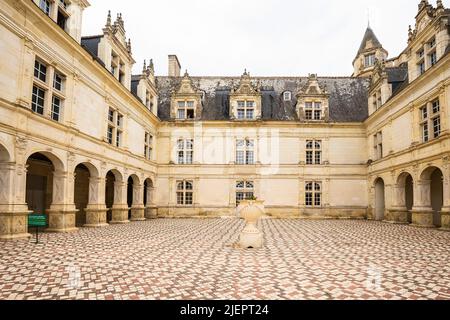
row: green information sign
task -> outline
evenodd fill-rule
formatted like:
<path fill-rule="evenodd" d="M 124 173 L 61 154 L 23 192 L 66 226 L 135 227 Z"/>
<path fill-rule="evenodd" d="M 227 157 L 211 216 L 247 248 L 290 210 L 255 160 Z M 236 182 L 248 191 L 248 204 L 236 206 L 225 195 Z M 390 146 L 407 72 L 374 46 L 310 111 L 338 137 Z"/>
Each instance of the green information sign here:
<path fill-rule="evenodd" d="M 28 216 L 28 223 L 29 227 L 46 227 L 47 225 L 47 220 L 46 215 L 34 214 Z"/>

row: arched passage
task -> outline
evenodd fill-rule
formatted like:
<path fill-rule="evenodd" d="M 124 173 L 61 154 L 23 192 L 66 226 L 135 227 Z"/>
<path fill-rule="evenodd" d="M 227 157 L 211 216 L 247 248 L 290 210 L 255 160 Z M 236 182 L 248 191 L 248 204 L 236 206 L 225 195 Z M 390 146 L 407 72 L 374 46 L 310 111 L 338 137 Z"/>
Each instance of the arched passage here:
<path fill-rule="evenodd" d="M 424 170 L 421 176 L 422 188 L 421 190 L 422 194 L 422 200 L 424 207 L 429 207 L 432 211 L 432 217 L 429 218 L 428 223 L 437 227 L 441 227 L 441 212 L 443 205 L 443 182 L 444 177 L 442 171 L 437 167 L 432 166 Z"/>
<path fill-rule="evenodd" d="M 134 174 L 129 177 L 127 187 L 127 202 L 129 210 L 129 214 L 128 216 L 130 220 L 135 221 L 141 221 L 145 220 L 145 215 L 144 213 L 145 209 L 143 201 L 144 197 L 143 191 L 145 187 L 141 184 L 137 175 Z"/>
<path fill-rule="evenodd" d="M 11 194 L 10 194 L 12 190 L 10 190 L 11 185 L 11 176 L 10 171 L 8 167 L 8 164 L 10 160 L 10 155 L 8 151 L 4 146 L 0 144 L 0 205 L 5 204 L 5 205 L 9 203 L 11 199 Z"/>
<path fill-rule="evenodd" d="M 119 194 L 116 192 L 117 184 L 122 182 L 122 177 L 120 173 L 118 171 L 114 170 L 109 170 L 106 176 L 105 187 L 105 202 L 106 206 L 108 209 L 107 216 L 107 220 L 108 222 L 112 221 L 112 209 L 116 201 L 120 199 L 116 199 Z"/>
<path fill-rule="evenodd" d="M 26 201 L 29 210 L 36 214 L 45 214 L 55 199 L 53 184 L 54 184 L 54 172 L 63 168 L 62 162 L 53 155 L 48 153 L 39 152 L 30 155 L 27 161 L 26 197 Z"/>
<path fill-rule="evenodd" d="M 157 210 L 155 205 L 154 204 L 154 185 L 152 179 L 149 178 L 145 180 L 144 185 L 144 196 L 145 218 L 148 219 L 153 219 L 157 217 Z"/>
<path fill-rule="evenodd" d="M 398 206 L 406 211 L 406 218 L 408 223 L 412 223 L 412 211 L 414 204 L 414 181 L 412 177 L 408 172 L 403 172 L 399 177 L 397 183 L 397 198 Z"/>
<path fill-rule="evenodd" d="M 93 180 L 98 177 L 98 171 L 92 164 L 88 163 L 82 163 L 77 165 L 75 169 L 74 196 L 74 201 L 76 208 L 78 211 L 76 215 L 76 223 L 77 227 L 85 225 L 87 223 L 86 218 L 86 211 L 85 211 L 89 204 L 97 195 L 95 194 L 98 186 L 97 181 Z"/>
<path fill-rule="evenodd" d="M 384 220 L 385 212 L 385 186 L 384 182 L 382 178 L 378 178 L 375 182 L 375 207 L 374 205 L 375 220 L 380 221 Z"/>

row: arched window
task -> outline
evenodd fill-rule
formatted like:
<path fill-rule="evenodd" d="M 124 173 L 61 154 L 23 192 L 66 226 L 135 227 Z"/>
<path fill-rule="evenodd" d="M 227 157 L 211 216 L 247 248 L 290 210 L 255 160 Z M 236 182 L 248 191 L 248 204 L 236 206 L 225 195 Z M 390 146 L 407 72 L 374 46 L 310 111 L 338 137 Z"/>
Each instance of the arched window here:
<path fill-rule="evenodd" d="M 179 139 L 177 142 L 177 160 L 178 164 L 191 164 L 193 163 L 194 141 L 193 139 Z"/>
<path fill-rule="evenodd" d="M 320 165 L 322 162 L 322 141 L 318 140 L 307 140 L 306 145 L 306 164 L 309 165 Z"/>
<path fill-rule="evenodd" d="M 322 203 L 322 186 L 320 182 L 307 182 L 305 186 L 305 205 L 308 207 L 321 207 Z"/>
<path fill-rule="evenodd" d="M 236 143 L 236 163 L 239 165 L 250 165 L 254 164 L 254 141 L 252 140 L 246 139 L 244 140 L 237 140 Z"/>
<path fill-rule="evenodd" d="M 240 201 L 245 200 L 249 200 L 254 198 L 254 182 L 252 181 L 237 181 L 236 186 L 236 204 L 239 205 Z"/>

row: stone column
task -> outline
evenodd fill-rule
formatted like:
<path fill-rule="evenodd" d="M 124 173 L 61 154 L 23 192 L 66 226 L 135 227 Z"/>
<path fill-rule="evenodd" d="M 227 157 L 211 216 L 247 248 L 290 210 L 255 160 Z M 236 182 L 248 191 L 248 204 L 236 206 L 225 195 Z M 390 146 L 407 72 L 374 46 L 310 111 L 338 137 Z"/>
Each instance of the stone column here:
<path fill-rule="evenodd" d="M 414 189 L 414 206 L 412 212 L 412 225 L 417 227 L 434 228 L 433 217 L 434 213 L 431 204 L 431 180 L 420 180 L 415 184 Z"/>
<path fill-rule="evenodd" d="M 147 204 L 145 210 L 145 218 L 148 219 L 153 219 L 157 218 L 157 207 L 154 203 L 154 194 L 155 190 L 154 187 L 147 186 Z"/>
<path fill-rule="evenodd" d="M 107 219 L 107 209 L 105 203 L 105 190 L 106 178 L 91 177 L 89 180 L 89 204 L 85 210 L 86 214 L 86 223 L 84 227 L 92 228 L 96 228 L 108 226 Z"/>
<path fill-rule="evenodd" d="M 112 208 L 112 219 L 109 224 L 125 224 L 130 222 L 128 219 L 128 211 L 129 209 L 127 203 L 127 182 L 117 181 L 114 184 L 114 204 Z"/>
<path fill-rule="evenodd" d="M 392 188 L 392 207 L 386 210 L 387 215 L 385 221 L 396 224 L 408 224 L 408 211 L 406 207 L 405 194 L 405 187 L 396 183 Z"/>
<path fill-rule="evenodd" d="M 133 202 L 131 210 L 131 221 L 145 221 L 145 207 L 143 201 L 144 184 L 134 184 L 133 187 Z"/>
<path fill-rule="evenodd" d="M 368 194 L 369 200 L 368 198 L 369 205 L 367 211 L 367 220 L 374 220 L 374 216 L 375 216 L 374 212 L 375 204 L 375 188 L 373 185 L 368 187 L 369 196 Z"/>
<path fill-rule="evenodd" d="M 75 174 L 73 173 L 58 171 L 53 172 L 53 195 L 52 204 L 47 212 L 49 217 L 49 225 L 48 232 L 73 232 L 78 230 L 76 227 L 76 214 L 77 210 L 74 203 L 74 190 Z"/>
<path fill-rule="evenodd" d="M 31 212 L 25 203 L 24 190 L 21 190 L 17 193 L 19 186 L 24 186 L 26 178 L 26 170 L 25 166 L 17 165 L 13 163 L 0 163 L 0 241 L 22 239 L 26 239 L 32 236 L 28 232 L 28 216 Z"/>
<path fill-rule="evenodd" d="M 448 162 L 447 161 L 444 165 L 444 170 L 443 175 L 444 173 L 443 190 L 443 201 L 444 199 L 443 207 L 441 213 L 441 230 L 450 231 L 450 166 Z"/>

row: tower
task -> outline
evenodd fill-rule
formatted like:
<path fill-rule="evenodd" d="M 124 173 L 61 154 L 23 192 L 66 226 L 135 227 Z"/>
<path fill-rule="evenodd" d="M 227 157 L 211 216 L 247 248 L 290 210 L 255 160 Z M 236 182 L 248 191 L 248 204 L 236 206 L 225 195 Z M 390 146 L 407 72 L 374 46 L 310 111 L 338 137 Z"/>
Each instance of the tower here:
<path fill-rule="evenodd" d="M 356 77 L 362 77 L 369 76 L 373 70 L 375 65 L 376 60 L 382 61 L 386 60 L 388 56 L 388 52 L 385 50 L 373 31 L 369 25 L 365 32 L 364 36 L 357 54 L 353 62 L 354 71 L 353 76 Z"/>

